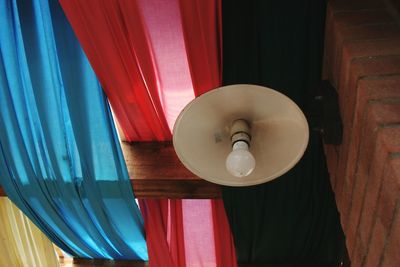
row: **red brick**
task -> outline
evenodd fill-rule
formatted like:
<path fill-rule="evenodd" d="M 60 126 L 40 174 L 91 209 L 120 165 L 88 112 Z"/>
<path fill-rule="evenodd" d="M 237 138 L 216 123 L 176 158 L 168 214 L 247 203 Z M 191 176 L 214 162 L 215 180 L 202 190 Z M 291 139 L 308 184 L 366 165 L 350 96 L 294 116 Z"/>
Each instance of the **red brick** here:
<path fill-rule="evenodd" d="M 344 25 L 340 28 L 337 29 L 337 35 L 338 39 L 336 44 L 342 45 L 345 41 L 364 40 L 387 39 L 393 38 L 398 40 L 399 36 L 399 32 L 400 30 L 397 24 L 393 22 L 386 22 L 388 23 L 383 23 L 367 25 L 361 24 L 363 25 L 347 25 L 349 24 Z"/>
<path fill-rule="evenodd" d="M 345 216 L 347 219 L 346 223 L 348 226 L 346 232 L 346 236 L 351 239 L 357 237 L 357 228 L 358 228 L 367 184 L 369 176 L 369 169 L 376 145 L 375 139 L 378 128 L 378 122 L 373 119 L 372 115 L 365 118 L 367 119 L 361 130 L 362 137 L 362 141 L 359 147 L 354 148 L 359 156 L 355 164 L 357 164 L 357 173 L 354 173 L 345 177 L 345 183 L 351 185 L 351 194 L 348 212 Z"/>
<path fill-rule="evenodd" d="M 383 5 L 382 1 L 376 0 L 354 0 L 350 1 L 346 0 L 332 0 L 334 1 L 330 1 L 331 7 L 334 11 L 356 10 L 368 9 L 372 9 L 376 8 L 383 7 Z"/>
<path fill-rule="evenodd" d="M 399 214 L 394 222 L 395 225 L 393 226 L 392 231 L 390 235 L 390 240 L 386 248 L 385 253 L 383 257 L 383 261 L 382 266 L 391 266 L 396 267 L 400 265 L 400 227 L 399 218 Z"/>
<path fill-rule="evenodd" d="M 332 21 L 334 21 L 338 26 L 345 25 L 352 26 L 369 25 L 376 24 L 389 23 L 394 20 L 388 14 L 386 8 L 380 7 L 382 8 L 368 9 L 363 9 L 359 10 L 347 11 L 342 12 L 332 9 L 331 10 Z"/>
<path fill-rule="evenodd" d="M 355 102 L 356 90 L 355 90 L 358 80 L 362 77 L 374 75 L 384 75 L 400 73 L 400 56 L 384 56 L 386 57 L 366 58 L 353 59 L 346 67 L 343 60 L 343 64 L 342 70 L 347 70 L 342 73 L 340 85 L 338 89 L 341 112 L 344 126 L 343 139 L 343 143 L 340 147 L 339 154 L 339 158 L 340 158 L 338 167 L 337 180 L 340 176 L 345 175 L 345 166 L 348 161 L 347 157 L 348 147 L 350 140 L 353 123 L 353 117 Z"/>
<path fill-rule="evenodd" d="M 378 206 L 377 210 L 378 214 L 381 219 L 383 225 L 386 229 L 390 229 L 395 211 L 396 211 L 397 205 L 400 195 L 400 166 L 398 158 L 397 160 L 391 160 L 386 171 L 386 174 L 382 183 L 382 188 L 378 202 Z"/>
<path fill-rule="evenodd" d="M 368 101 L 373 100 L 378 100 L 394 98 L 400 98 L 400 73 L 396 75 L 365 76 L 359 79 L 356 94 L 355 110 L 353 118 L 353 122 L 356 129 L 360 126 L 360 123 L 364 115 L 366 105 Z"/>
<path fill-rule="evenodd" d="M 342 157 L 346 156 L 340 151 L 338 160 L 337 167 L 335 182 L 335 191 L 336 201 L 339 211 L 343 214 L 343 218 L 346 213 L 347 210 L 344 209 L 348 207 L 348 201 L 350 200 L 351 194 L 350 196 L 351 191 L 346 189 L 344 172 L 339 166 Z M 341 196 L 343 195 L 345 190 L 349 192 L 347 192 L 349 198 L 347 199 Z M 338 147 L 343 149 L 343 143 L 342 145 Z"/>
<path fill-rule="evenodd" d="M 360 146 L 354 148 L 357 155 L 359 154 L 363 157 L 360 160 L 356 158 L 351 164 L 355 166 L 358 165 L 362 172 L 357 176 L 355 172 L 350 175 L 346 175 L 346 168 L 348 164 L 342 164 L 342 169 L 337 173 L 341 173 L 341 178 L 346 186 L 349 194 L 348 199 L 346 203 L 348 207 L 342 207 L 343 220 L 346 226 L 348 225 L 346 235 L 353 237 L 355 236 L 355 231 L 357 228 L 358 222 L 358 218 L 361 208 L 361 198 L 362 200 L 365 185 L 364 181 L 365 172 L 363 168 L 367 167 L 369 163 L 369 158 L 371 157 L 374 147 L 370 145 L 364 145 L 375 138 L 377 124 L 375 120 L 364 120 L 360 132 L 360 139 L 362 139 L 365 144 L 361 143 Z M 349 147 L 351 136 L 346 137 L 342 146 Z M 357 208 L 357 214 L 354 214 L 354 209 Z M 348 157 L 348 155 L 343 155 L 341 156 Z M 353 208 L 353 204 L 357 206 Z M 349 130 L 345 132 L 351 132 Z"/>
<path fill-rule="evenodd" d="M 331 63 L 333 67 L 332 70 L 332 79 L 338 82 L 339 80 L 340 70 L 343 50 L 347 48 L 347 52 L 353 58 L 367 56 L 391 55 L 399 53 L 400 33 L 400 29 L 397 24 L 393 23 L 391 24 L 365 25 L 338 28 L 335 34 L 335 50 L 333 53 Z"/>
<path fill-rule="evenodd" d="M 371 240 L 369 246 L 367 256 L 365 262 L 365 267 L 378 267 L 380 262 L 381 257 L 384 250 L 385 243 L 386 241 L 387 231 L 382 224 L 379 219 L 377 219 L 373 228 L 373 232 Z"/>
<path fill-rule="evenodd" d="M 384 167 L 391 153 L 396 151 L 400 151 L 400 129 L 396 128 L 382 128 L 377 135 L 377 140 L 375 144 L 375 151 L 371 163 L 365 196 L 358 229 L 358 233 L 365 244 L 369 240 L 374 217 L 376 210 L 378 195 L 381 188 Z"/>
<path fill-rule="evenodd" d="M 390 126 L 386 126 L 382 132 L 382 135 L 380 140 L 380 144 L 385 147 L 388 152 L 392 153 L 399 152 L 400 150 L 400 124 L 392 124 L 390 128 Z M 400 118 L 400 113 L 399 116 Z"/>
<path fill-rule="evenodd" d="M 373 222 L 376 215 L 376 210 L 377 202 L 382 183 L 383 167 L 384 163 L 383 161 L 374 159 L 372 162 L 373 166 L 380 166 L 374 168 L 375 172 L 378 172 L 378 169 L 381 169 L 379 175 L 373 175 L 371 174 L 368 180 L 367 185 L 367 189 L 365 192 L 363 207 L 362 208 L 360 220 L 358 226 L 357 233 L 363 241 L 363 242 L 367 243 L 370 238 Z"/>
<path fill-rule="evenodd" d="M 388 104 L 384 102 L 378 102 L 369 104 L 368 114 L 366 122 L 362 130 L 360 149 L 359 154 L 357 174 L 350 177 L 346 177 L 345 184 L 348 185 L 346 199 L 342 197 L 341 201 L 346 200 L 339 205 L 342 216 L 342 224 L 350 245 L 357 236 L 357 228 L 358 230 L 360 220 L 369 173 L 369 168 L 371 165 L 371 161 L 376 145 L 376 134 L 382 126 L 386 124 L 400 121 L 400 103 L 392 103 Z"/>
<path fill-rule="evenodd" d="M 393 20 L 387 13 L 386 9 L 363 10 L 340 12 L 336 12 L 332 9 L 330 4 L 328 4 L 326 21 L 325 38 L 323 77 L 325 79 L 330 79 L 335 86 L 337 85 L 337 81 L 333 79 L 332 69 L 335 64 L 333 60 L 335 59 L 334 53 L 338 47 L 336 42 L 338 29 L 347 27 L 360 26 L 364 26 L 374 24 L 380 24 L 391 23 Z"/>
<path fill-rule="evenodd" d="M 339 187 L 336 188 L 336 194 L 338 207 L 342 217 L 343 226 L 347 229 L 346 235 L 354 236 L 359 222 L 366 185 L 369 175 L 369 169 L 375 146 L 375 142 L 377 130 L 379 130 L 381 124 L 395 123 L 400 120 L 397 112 L 400 112 L 400 105 L 388 104 L 373 104 L 368 118 L 374 118 L 369 120 L 368 120 L 363 129 L 361 139 L 363 140 L 360 144 L 360 155 L 358 160 L 357 158 L 358 167 L 357 174 L 354 173 L 345 177 L 341 176 L 337 178 L 338 186 L 340 186 L 340 182 L 344 181 L 346 192 L 342 193 Z M 386 108 L 393 111 L 391 114 L 393 118 L 389 116 L 382 118 L 377 118 L 375 113 L 379 113 Z"/>
<path fill-rule="evenodd" d="M 400 187 L 394 178 L 393 161 L 389 156 L 392 152 L 399 151 L 400 143 L 400 130 L 395 128 L 395 123 L 400 124 L 400 38 L 399 29 L 393 24 L 393 17 L 389 16 L 381 1 L 361 0 L 353 1 L 342 0 L 328 2 L 324 63 L 324 77 L 329 79 L 337 88 L 344 127 L 343 142 L 340 146 L 325 146 L 327 162 L 344 232 L 351 257 L 352 266 L 379 266 L 383 258 L 384 266 L 399 266 L 400 244 L 396 243 L 400 238 L 400 234 L 395 233 L 395 239 L 390 236 L 391 251 L 388 244 L 384 259 L 382 256 L 384 251 L 386 234 L 391 224 L 396 206 L 400 193 Z M 395 258 L 392 253 L 397 253 Z"/>
<path fill-rule="evenodd" d="M 351 183 L 355 178 L 359 177 L 363 178 L 368 176 L 371 159 L 375 150 L 376 135 L 379 130 L 380 126 L 382 122 L 387 122 L 381 120 L 375 116 L 376 110 L 381 110 L 380 106 L 383 105 L 380 103 L 367 104 L 365 107 L 364 115 L 362 119 L 360 127 L 356 129 L 353 129 L 353 135 L 351 136 L 349 154 L 348 158 L 352 160 L 351 164 L 346 165 L 347 172 L 346 173 L 346 180 Z M 357 143 L 357 146 L 353 146 L 353 143 Z M 349 172 L 350 168 L 354 171 Z M 388 105 L 384 105 L 385 107 Z"/>
<path fill-rule="evenodd" d="M 369 115 L 371 120 L 374 120 L 378 124 L 383 127 L 388 127 L 398 125 L 400 124 L 400 99 L 382 99 L 384 100 L 370 101 L 368 110 L 370 114 Z"/>
<path fill-rule="evenodd" d="M 366 183 L 367 177 L 363 177 L 361 176 L 354 180 L 354 189 L 352 193 L 351 202 L 347 217 L 347 224 L 348 226 L 346 232 L 346 236 L 349 238 L 355 238 L 357 235 L 357 228 L 358 230 L 361 215 L 362 207 L 364 200 L 366 185 Z"/>
<path fill-rule="evenodd" d="M 353 112 L 344 112 L 346 107 L 351 111 L 353 110 L 355 101 L 355 89 L 359 79 L 366 76 L 374 76 L 396 74 L 400 74 L 400 56 L 385 56 L 363 57 L 359 58 L 354 56 L 355 54 L 351 55 L 343 55 L 340 80 L 338 89 L 340 105 L 342 110 L 342 115 L 346 117 L 346 122 L 348 123 L 352 113 Z"/>
<path fill-rule="evenodd" d="M 399 35 L 400 29 L 396 23 L 389 23 L 368 25 L 344 26 L 340 29 L 337 30 L 337 35 L 338 39 L 336 44 L 341 46 L 346 43 L 353 41 L 372 40 L 376 40 L 381 39 L 379 40 L 391 39 L 391 38 L 395 39 L 399 39 Z"/>
<path fill-rule="evenodd" d="M 353 253 L 350 255 L 351 259 L 351 266 L 354 267 L 361 267 L 366 257 L 367 252 L 367 248 L 365 244 L 364 244 L 358 239 L 356 239 L 355 244 L 356 244 Z"/>
<path fill-rule="evenodd" d="M 366 108 L 366 115 L 365 123 L 362 128 L 362 132 L 358 135 L 361 141 L 359 144 L 359 155 L 355 158 L 358 164 L 356 171 L 357 175 L 366 176 L 369 172 L 370 163 L 376 146 L 377 135 L 382 129 L 386 129 L 379 141 L 384 142 L 386 147 L 389 145 L 392 149 L 396 149 L 398 145 L 398 140 L 391 140 L 391 137 L 397 137 L 400 127 L 400 99 L 382 99 L 374 101 L 370 100 Z"/>
<path fill-rule="evenodd" d="M 399 266 L 400 260 L 400 203 L 399 194 L 397 194 L 396 209 L 393 222 L 392 223 L 388 238 L 388 243 L 385 250 L 383 258 L 383 266 Z M 391 167 L 390 171 L 392 175 L 391 178 L 395 182 L 397 186 L 400 186 L 400 157 L 391 161 Z"/>
<path fill-rule="evenodd" d="M 340 195 L 336 196 L 337 198 L 336 200 L 338 209 L 340 214 L 340 218 L 343 229 L 345 233 L 347 233 L 348 225 L 348 219 L 349 211 L 351 207 L 350 202 L 351 204 L 351 200 L 352 192 L 350 186 L 345 183 L 344 184 Z"/>
<path fill-rule="evenodd" d="M 400 90 L 398 90 L 400 83 L 400 75 L 394 75 L 396 76 L 374 77 L 366 77 L 361 79 L 358 85 L 356 94 L 357 94 L 354 114 L 352 122 L 353 127 L 349 131 L 348 158 L 345 176 L 347 177 L 351 177 L 355 174 L 356 168 L 356 163 L 358 162 L 360 142 L 360 136 L 363 132 L 363 128 L 362 126 L 365 122 L 365 111 L 367 102 L 371 100 L 379 100 L 379 99 L 400 97 Z"/>
<path fill-rule="evenodd" d="M 349 184 L 347 181 L 351 180 L 351 179 L 345 176 L 346 170 L 346 166 L 348 155 L 348 149 L 350 141 L 350 132 L 351 130 L 349 126 L 345 125 L 343 131 L 343 139 L 342 143 L 339 147 L 338 145 L 339 151 L 339 158 L 337 166 L 336 177 L 336 186 L 335 191 L 337 195 L 340 195 L 345 186 L 350 193 L 352 190 L 352 183 Z M 342 213 L 345 210 L 341 210 Z"/>
<path fill-rule="evenodd" d="M 351 68 L 357 67 L 357 61 L 365 58 L 363 69 L 367 71 L 369 70 L 375 72 L 379 72 L 373 75 L 386 74 L 390 74 L 380 71 L 382 70 L 373 70 L 374 67 L 372 62 L 375 58 L 382 59 L 386 56 L 395 55 L 400 55 L 400 42 L 399 38 L 394 40 L 372 40 L 354 41 L 349 43 L 345 43 L 343 47 L 340 60 L 341 64 L 337 66 L 335 71 L 340 75 L 337 76 L 338 92 L 344 91 L 344 94 L 341 100 L 346 99 L 349 90 L 353 89 L 355 83 L 360 75 L 352 70 Z M 399 70 L 399 66 L 390 73 L 397 73 Z"/>
<path fill-rule="evenodd" d="M 354 238 L 352 239 L 346 237 L 346 247 L 349 253 L 349 256 L 352 262 L 353 262 L 353 259 L 355 251 L 356 240 Z"/>
<path fill-rule="evenodd" d="M 351 207 L 349 212 L 347 224 L 348 226 L 346 232 L 346 237 L 350 239 L 354 239 L 357 235 L 357 231 L 361 214 L 362 204 L 363 204 L 363 200 L 365 193 L 365 182 L 361 179 L 357 179 L 354 183 L 354 190 L 352 193 Z"/>
<path fill-rule="evenodd" d="M 390 74 L 400 72 L 400 56 L 386 56 L 388 57 L 368 58 L 354 59 L 351 65 L 350 74 L 343 78 L 342 84 L 346 84 L 339 90 L 340 105 L 344 128 L 343 137 L 343 142 L 339 147 L 339 161 L 337 169 L 338 169 L 336 176 L 337 184 L 339 184 L 340 180 L 346 175 L 347 171 L 349 144 L 350 146 L 353 124 L 353 120 L 356 92 L 355 88 L 360 77 Z M 337 185 L 336 194 L 340 195 L 341 188 Z"/>
<path fill-rule="evenodd" d="M 400 90 L 397 89 L 400 87 L 400 73 L 399 75 L 379 76 L 368 76 L 364 77 L 359 80 L 357 89 L 356 93 L 356 100 L 354 108 L 352 123 L 353 127 L 353 130 L 350 135 L 351 136 L 349 160 L 349 164 L 356 161 L 356 153 L 360 143 L 360 139 L 359 137 L 362 131 L 361 125 L 364 123 L 365 109 L 368 101 L 373 100 L 378 100 L 392 98 L 400 98 Z M 354 168 L 351 168 L 351 172 L 355 172 Z"/>
<path fill-rule="evenodd" d="M 366 40 L 355 40 L 351 42 L 344 42 L 343 53 L 347 53 L 342 57 L 345 59 L 351 59 L 365 57 L 369 57 L 369 58 L 373 57 L 391 55 L 400 55 L 400 34 L 395 38 L 386 39 Z"/>

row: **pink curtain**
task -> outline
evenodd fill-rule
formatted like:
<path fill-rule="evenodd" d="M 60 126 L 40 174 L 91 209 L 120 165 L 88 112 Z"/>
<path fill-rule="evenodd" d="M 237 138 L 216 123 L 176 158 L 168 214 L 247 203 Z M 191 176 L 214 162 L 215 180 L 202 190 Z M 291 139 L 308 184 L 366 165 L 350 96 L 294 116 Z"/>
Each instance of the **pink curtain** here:
<path fill-rule="evenodd" d="M 106 93 L 126 139 L 130 141 L 170 140 L 173 125 L 182 108 L 196 96 L 221 85 L 221 0 L 120 0 L 116 1 L 98 0 L 60 0 L 61 4 L 97 75 Z M 168 200 L 139 200 L 145 223 L 150 266 L 157 267 L 201 267 L 227 267 L 236 266 L 236 258 L 230 230 L 222 202 L 218 200 Z"/>
<path fill-rule="evenodd" d="M 149 266 L 178 267 L 230 267 L 237 266 L 236 261 L 236 257 L 230 230 L 223 205 L 222 200 L 138 200 L 144 217 L 145 223 L 147 243 L 149 250 Z"/>

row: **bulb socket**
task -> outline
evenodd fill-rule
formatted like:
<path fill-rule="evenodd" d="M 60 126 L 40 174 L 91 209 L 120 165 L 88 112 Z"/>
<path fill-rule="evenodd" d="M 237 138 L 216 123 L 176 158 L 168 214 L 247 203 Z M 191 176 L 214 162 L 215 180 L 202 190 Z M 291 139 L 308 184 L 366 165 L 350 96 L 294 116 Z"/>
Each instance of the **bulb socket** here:
<path fill-rule="evenodd" d="M 251 129 L 250 125 L 246 120 L 242 119 L 238 119 L 234 121 L 233 120 L 230 131 L 231 137 L 235 134 L 241 132 L 248 133 L 246 134 L 250 135 L 250 129 Z"/>
<path fill-rule="evenodd" d="M 234 134 L 231 139 L 232 141 L 232 146 L 233 148 L 234 144 L 240 141 L 247 143 L 248 146 L 250 147 L 251 136 L 247 133 L 243 132 L 239 132 L 235 134 Z"/>
<path fill-rule="evenodd" d="M 233 122 L 231 128 L 231 134 L 232 148 L 235 143 L 242 141 L 246 143 L 250 147 L 251 136 L 250 133 L 250 126 L 248 122 L 246 120 L 242 119 L 238 119 Z"/>

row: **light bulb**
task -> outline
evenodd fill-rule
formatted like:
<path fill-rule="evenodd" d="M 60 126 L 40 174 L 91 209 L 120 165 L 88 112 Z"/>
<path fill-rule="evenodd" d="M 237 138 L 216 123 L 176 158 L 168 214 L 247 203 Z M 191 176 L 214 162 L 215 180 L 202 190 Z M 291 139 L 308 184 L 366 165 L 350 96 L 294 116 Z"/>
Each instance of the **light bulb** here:
<path fill-rule="evenodd" d="M 248 176 L 255 168 L 255 159 L 248 149 L 249 147 L 247 143 L 243 141 L 238 141 L 234 143 L 232 151 L 228 156 L 226 160 L 226 168 L 233 176 L 240 177 Z"/>

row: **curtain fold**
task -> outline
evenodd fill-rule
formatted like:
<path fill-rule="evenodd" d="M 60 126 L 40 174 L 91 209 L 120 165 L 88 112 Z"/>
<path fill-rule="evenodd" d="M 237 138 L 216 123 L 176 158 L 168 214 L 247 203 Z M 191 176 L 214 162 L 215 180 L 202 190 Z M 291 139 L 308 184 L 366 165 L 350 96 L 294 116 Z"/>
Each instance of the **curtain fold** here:
<path fill-rule="evenodd" d="M 0 231 L 0 266 L 9 266 L 22 267 L 26 266 L 35 267 L 57 267 L 59 264 L 53 245 L 50 241 L 25 215 L 6 197 L 0 197 L 0 220 L 1 224 Z"/>
<path fill-rule="evenodd" d="M 222 200 L 167 200 L 148 199 L 139 201 L 145 222 L 145 225 L 149 250 L 149 266 L 178 267 L 232 267 L 237 266 L 234 246 L 230 229 L 225 212 Z"/>
<path fill-rule="evenodd" d="M 261 185 L 242 188 L 223 187 L 223 199 L 235 241 L 237 254 L 239 262 L 254 263 L 340 264 L 345 247 L 343 235 L 333 193 L 331 189 L 320 137 L 318 133 L 311 131 L 309 145 L 302 159 L 292 170 L 275 180 Z M 304 0 L 291 2 L 283 1 L 256 0 L 248 2 L 233 0 L 223 2 L 223 84 L 247 83 L 263 85 L 277 90 L 294 100 L 305 112 L 311 129 L 316 125 L 307 108 L 307 102 L 320 84 L 326 1 L 312 0 Z"/>
<path fill-rule="evenodd" d="M 163 32 L 167 30 L 161 28 L 151 32 L 146 23 L 144 16 L 146 10 L 154 19 L 158 16 L 157 11 L 163 10 L 164 6 L 151 6 L 154 1 L 105 1 L 89 0 L 87 1 L 60 1 L 67 16 L 107 95 L 127 141 L 142 141 L 165 140 L 171 139 L 171 132 L 168 126 L 166 111 L 170 109 L 164 102 L 165 94 L 170 93 L 173 101 L 178 102 L 182 101 L 178 88 L 170 88 L 171 92 L 162 92 L 159 86 L 164 86 L 168 79 L 173 80 L 173 76 L 179 76 L 172 63 L 169 69 L 164 70 L 169 74 L 164 81 L 159 78 L 160 65 L 156 58 L 159 49 L 167 55 L 164 60 L 174 60 L 174 57 L 183 57 L 172 49 L 161 42 L 151 43 L 150 39 L 154 34 L 159 41 L 164 39 Z M 161 26 L 170 27 L 168 14 L 160 17 L 165 20 Z M 166 1 L 166 9 L 170 10 Z M 166 38 L 175 38 L 174 35 Z"/>
<path fill-rule="evenodd" d="M 58 2 L 44 0 L 32 1 L 0 0 L 0 177 L 2 186 L 9 197 L 55 244 L 71 255 L 80 257 L 118 259 L 147 259 L 147 251 L 144 237 L 142 217 L 135 202 L 128 175 L 106 98 Z"/>
<path fill-rule="evenodd" d="M 194 90 L 196 97 L 210 90 L 220 86 L 222 78 L 222 31 L 221 1 L 213 1 L 195 0 L 189 1 L 183 0 L 179 0 L 180 9 L 182 18 L 182 24 L 190 72 Z"/>
<path fill-rule="evenodd" d="M 202 1 L 156 0 L 114 1 L 60 0 L 61 4 L 109 98 L 127 141 L 171 140 L 171 129 L 178 115 L 185 105 L 195 97 L 221 84 L 221 1 L 210 0 Z M 222 203 L 213 200 L 140 200 L 145 223 L 150 266 L 181 267 L 205 266 L 210 267 L 233 267 L 237 265 L 230 230 Z"/>

